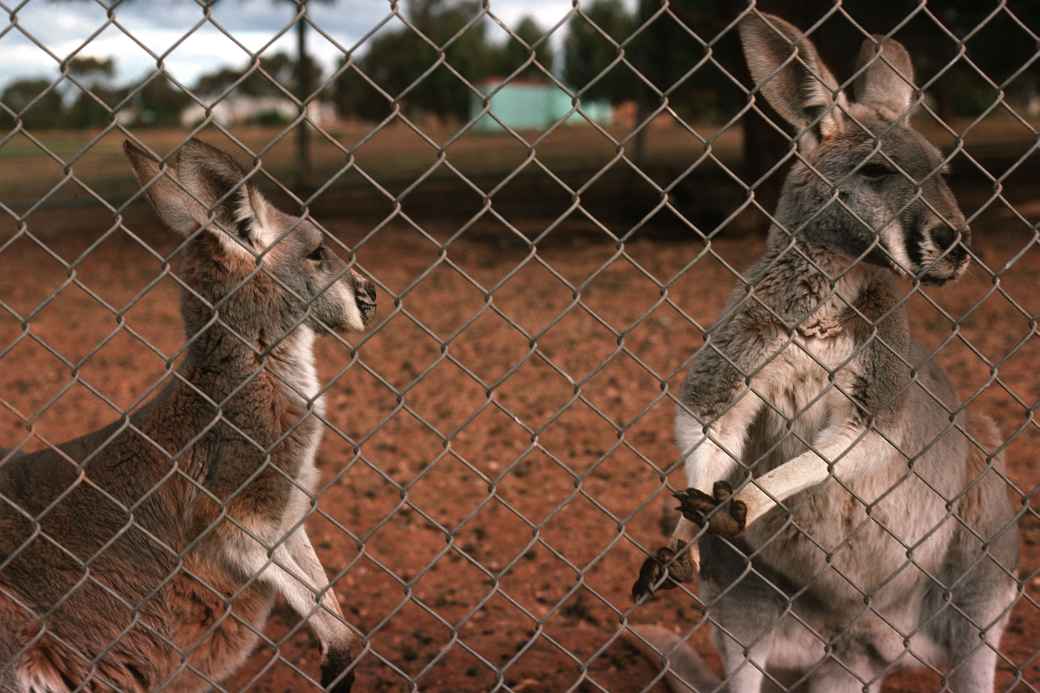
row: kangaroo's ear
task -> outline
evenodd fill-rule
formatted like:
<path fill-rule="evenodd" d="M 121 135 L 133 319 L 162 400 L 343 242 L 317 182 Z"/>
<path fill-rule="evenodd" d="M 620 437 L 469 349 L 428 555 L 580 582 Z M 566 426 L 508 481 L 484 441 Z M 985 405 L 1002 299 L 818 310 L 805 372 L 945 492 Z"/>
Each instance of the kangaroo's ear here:
<path fill-rule="evenodd" d="M 163 223 L 178 234 L 188 236 L 204 226 L 217 235 L 225 246 L 241 251 L 248 249 L 259 250 L 263 247 L 263 213 L 266 203 L 250 181 L 244 181 L 246 172 L 232 157 L 220 150 L 195 138 L 180 147 L 168 160 L 165 168 L 145 150 L 129 140 L 124 142 L 124 150 L 140 184 L 146 187 L 146 194 Z"/>
<path fill-rule="evenodd" d="M 857 59 L 856 70 L 858 74 L 854 89 L 857 102 L 876 107 L 882 111 L 882 115 L 894 120 L 907 116 L 914 96 L 914 69 L 909 53 L 898 41 L 877 35 L 864 41 Z"/>
<path fill-rule="evenodd" d="M 813 43 L 798 29 L 784 20 L 769 14 L 753 12 L 740 21 L 739 30 L 742 46 L 753 80 L 770 105 L 791 124 L 798 128 L 803 149 L 810 149 L 820 141 L 840 133 L 844 128 L 844 118 L 841 108 L 847 105 L 846 99 L 829 69 L 823 64 Z"/>

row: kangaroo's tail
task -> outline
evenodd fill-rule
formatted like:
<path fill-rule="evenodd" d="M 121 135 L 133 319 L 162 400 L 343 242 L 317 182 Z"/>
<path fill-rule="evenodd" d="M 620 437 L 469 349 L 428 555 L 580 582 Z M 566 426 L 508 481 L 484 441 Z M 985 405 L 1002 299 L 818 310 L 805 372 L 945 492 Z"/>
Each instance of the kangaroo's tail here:
<path fill-rule="evenodd" d="M 697 653 L 691 648 L 687 642 L 676 634 L 662 627 L 650 625 L 632 625 L 626 636 L 628 641 L 655 666 L 665 670 L 665 682 L 672 693 L 707 693 L 715 690 L 720 686 L 720 682 Z"/>

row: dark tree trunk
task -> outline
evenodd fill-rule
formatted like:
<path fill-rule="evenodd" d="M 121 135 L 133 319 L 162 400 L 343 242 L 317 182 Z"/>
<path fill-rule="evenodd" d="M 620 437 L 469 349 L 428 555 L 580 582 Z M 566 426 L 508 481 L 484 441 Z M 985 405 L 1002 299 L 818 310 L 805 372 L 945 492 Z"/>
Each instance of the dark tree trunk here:
<path fill-rule="evenodd" d="M 308 103 L 307 99 L 312 91 L 306 46 L 307 46 L 307 24 L 305 20 L 307 15 L 307 0 L 299 0 L 300 18 L 296 25 L 297 48 L 297 95 L 301 102 L 301 116 L 306 113 Z M 310 179 L 311 167 L 310 144 L 309 139 L 310 133 L 305 119 L 297 126 L 296 133 L 297 157 L 297 172 L 296 179 L 298 188 L 306 186 Z"/>
<path fill-rule="evenodd" d="M 654 107 L 645 99 L 639 99 L 637 108 L 636 119 L 636 125 L 639 129 L 636 134 L 633 141 L 632 158 L 633 163 L 639 168 L 643 168 L 647 160 L 647 138 L 651 127 L 651 123 L 645 122 L 649 117 Z"/>
<path fill-rule="evenodd" d="M 791 158 L 784 159 L 793 147 L 792 137 L 779 132 L 755 111 L 748 111 L 743 120 L 744 137 L 743 148 L 744 167 L 741 178 L 748 187 L 754 186 L 755 199 L 765 212 L 772 214 L 775 210 L 784 178 L 792 162 Z M 777 125 L 782 122 L 779 116 L 766 108 L 760 98 L 759 105 Z"/>

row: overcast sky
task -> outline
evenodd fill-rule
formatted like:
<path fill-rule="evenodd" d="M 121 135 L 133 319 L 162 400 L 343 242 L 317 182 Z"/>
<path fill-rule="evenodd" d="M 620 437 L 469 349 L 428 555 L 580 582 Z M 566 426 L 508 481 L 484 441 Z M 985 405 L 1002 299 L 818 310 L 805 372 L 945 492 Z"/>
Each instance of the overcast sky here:
<path fill-rule="evenodd" d="M 184 38 L 204 18 L 201 8 L 192 0 L 128 0 L 115 9 L 116 22 L 143 45 L 159 56 L 167 52 L 165 67 L 179 82 L 192 86 L 199 75 L 222 65 L 244 65 L 248 58 L 244 48 L 254 52 L 273 42 L 266 51 L 294 50 L 294 33 L 286 28 L 293 15 L 292 4 L 283 0 L 222 0 L 213 10 L 214 17 L 242 46 L 237 45 L 212 24 L 206 23 Z M 18 3 L 14 0 L 0 0 L 0 88 L 16 78 L 37 77 L 55 78 L 59 62 L 90 41 L 77 55 L 103 58 L 115 56 L 117 64 L 117 83 L 124 83 L 156 67 L 156 60 L 117 26 L 106 26 L 106 11 L 94 0 L 67 1 L 30 0 L 17 11 L 17 26 L 33 36 L 43 49 L 2 18 Z M 389 15 L 388 0 L 340 0 L 330 4 L 315 3 L 309 12 L 317 25 L 348 50 Z M 511 26 L 527 13 L 533 15 L 545 29 L 565 18 L 572 0 L 491 0 L 491 11 Z M 309 49 L 328 70 L 342 54 L 339 47 L 312 31 Z M 401 27 L 395 19 L 384 30 Z"/>

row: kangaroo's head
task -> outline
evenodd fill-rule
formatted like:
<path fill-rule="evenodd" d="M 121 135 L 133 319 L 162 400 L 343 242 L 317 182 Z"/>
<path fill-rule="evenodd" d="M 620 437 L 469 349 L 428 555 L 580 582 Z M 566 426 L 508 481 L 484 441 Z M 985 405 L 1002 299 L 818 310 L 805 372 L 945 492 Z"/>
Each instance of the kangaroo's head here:
<path fill-rule="evenodd" d="M 129 140 L 123 146 L 139 181 L 162 222 L 187 240 L 182 250 L 181 268 L 186 280 L 185 322 L 190 336 L 215 319 L 245 340 L 264 347 L 274 344 L 303 324 L 320 333 L 330 330 L 363 330 L 376 311 L 375 292 L 371 282 L 355 272 L 325 243 L 322 231 L 313 222 L 280 212 L 261 195 L 244 170 L 230 155 L 192 138 L 162 164 Z"/>
<path fill-rule="evenodd" d="M 909 113 L 914 100 L 914 70 L 906 49 L 894 40 L 881 37 L 867 38 L 859 54 L 854 84 L 855 100 L 850 103 L 809 39 L 790 23 L 771 15 L 752 13 L 743 19 L 738 29 L 753 80 L 772 107 L 799 131 L 799 155 L 787 179 L 777 213 L 778 222 L 799 238 L 931 283 L 942 283 L 959 276 L 968 265 L 969 226 L 944 178 L 949 169 L 940 152 L 909 124 Z"/>

